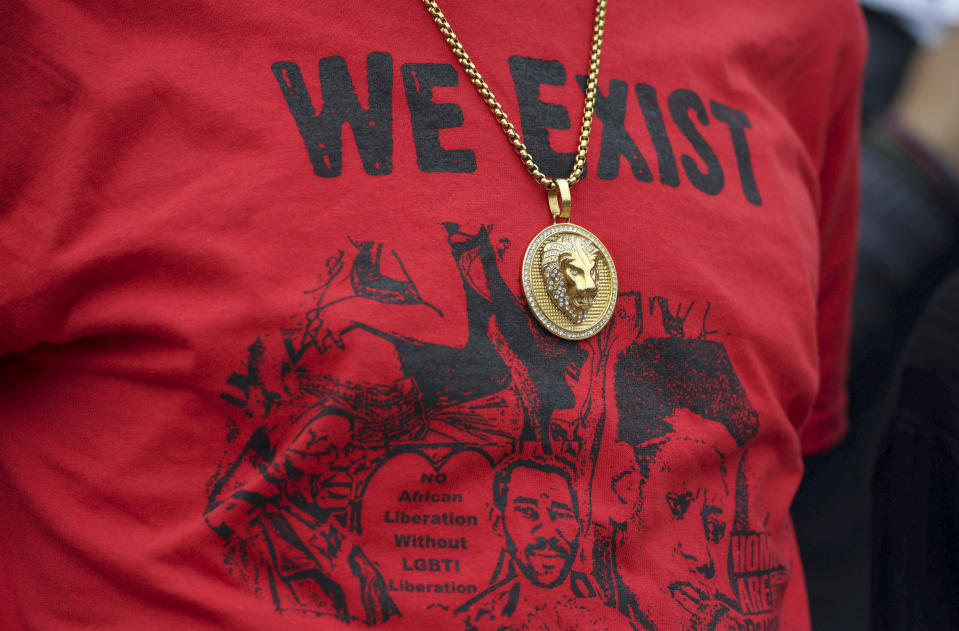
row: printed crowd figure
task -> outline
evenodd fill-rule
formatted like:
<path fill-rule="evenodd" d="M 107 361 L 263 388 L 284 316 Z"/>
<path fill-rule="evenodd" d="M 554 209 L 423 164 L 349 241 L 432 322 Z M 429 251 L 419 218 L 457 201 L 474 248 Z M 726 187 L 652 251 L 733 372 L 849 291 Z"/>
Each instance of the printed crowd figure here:
<path fill-rule="evenodd" d="M 216 483 L 206 515 L 207 524 L 233 547 L 240 570 L 252 589 L 262 589 L 264 576 L 277 610 L 332 615 L 344 621 L 360 619 L 369 624 L 385 621 L 398 613 L 379 571 L 363 552 L 351 530 L 353 488 L 358 470 L 364 468 L 363 452 L 352 441 L 355 420 L 346 412 L 321 403 L 304 411 L 274 444 L 265 430 L 255 433 L 238 459 Z"/>
<path fill-rule="evenodd" d="M 708 421 L 685 409 L 678 409 L 667 421 L 675 428 L 693 428 L 697 431 L 678 431 L 648 440 L 634 447 L 638 484 L 620 484 L 616 491 L 624 495 L 631 494 L 632 513 L 627 521 L 617 556 L 626 585 L 633 594 L 648 593 L 652 588 L 664 597 L 643 603 L 643 608 L 658 629 L 706 630 L 736 628 L 739 604 L 731 595 L 727 562 L 735 512 L 735 469 L 723 454 L 735 443 L 721 424 Z M 666 568 L 685 568 L 680 574 L 665 572 Z M 668 554 L 672 562 L 664 565 L 662 558 Z"/>
<path fill-rule="evenodd" d="M 585 573 L 574 570 L 584 529 L 569 468 L 560 460 L 512 459 L 498 469 L 493 482 L 493 528 L 504 540 L 506 562 L 505 577 L 460 607 L 456 612 L 463 615 L 466 629 L 506 631 L 547 630 L 551 631 L 601 629 L 636 629 L 628 620 L 615 618 L 620 624 L 592 620 L 588 614 L 596 604 L 597 595 Z"/>

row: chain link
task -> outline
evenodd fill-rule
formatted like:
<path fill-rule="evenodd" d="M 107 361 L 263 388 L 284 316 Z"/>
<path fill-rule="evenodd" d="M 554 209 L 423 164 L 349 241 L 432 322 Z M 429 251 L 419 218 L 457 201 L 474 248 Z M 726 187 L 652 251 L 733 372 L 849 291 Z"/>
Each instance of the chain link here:
<path fill-rule="evenodd" d="M 470 80 L 499 123 L 514 149 L 528 171 L 540 185 L 549 190 L 556 189 L 556 181 L 541 172 L 512 124 L 458 39 L 435 0 L 421 0 Z M 567 180 L 570 187 L 579 181 L 584 170 L 597 89 L 601 49 L 603 38 L 607 0 L 597 0 L 596 4 L 593 35 L 585 95 L 585 100 L 580 135 L 573 169 Z"/>

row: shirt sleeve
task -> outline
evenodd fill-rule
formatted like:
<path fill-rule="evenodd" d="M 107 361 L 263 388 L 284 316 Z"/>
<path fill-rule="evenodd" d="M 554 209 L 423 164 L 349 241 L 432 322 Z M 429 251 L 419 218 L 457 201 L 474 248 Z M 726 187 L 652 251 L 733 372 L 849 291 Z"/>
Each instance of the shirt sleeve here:
<path fill-rule="evenodd" d="M 839 442 L 848 430 L 847 385 L 852 318 L 852 297 L 855 277 L 859 208 L 859 171 L 861 76 L 866 50 L 865 30 L 859 7 L 850 7 L 852 25 L 838 57 L 835 85 L 831 95 L 831 118 L 826 130 L 820 174 L 821 213 L 819 222 L 820 244 L 820 268 L 817 325 L 820 371 L 820 386 L 811 414 L 800 431 L 802 453 L 809 455 L 826 450 Z"/>

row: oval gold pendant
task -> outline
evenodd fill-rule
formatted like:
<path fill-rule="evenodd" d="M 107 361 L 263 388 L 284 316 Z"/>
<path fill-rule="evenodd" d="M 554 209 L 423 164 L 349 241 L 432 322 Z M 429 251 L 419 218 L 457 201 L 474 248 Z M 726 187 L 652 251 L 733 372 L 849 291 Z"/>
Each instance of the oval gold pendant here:
<path fill-rule="evenodd" d="M 613 313 L 618 293 L 618 280 L 615 266 L 608 251 L 601 241 L 586 229 L 571 223 L 557 223 L 541 231 L 528 246 L 522 268 L 522 280 L 525 297 L 536 319 L 549 331 L 559 337 L 570 340 L 580 340 L 593 336 L 607 324 Z"/>

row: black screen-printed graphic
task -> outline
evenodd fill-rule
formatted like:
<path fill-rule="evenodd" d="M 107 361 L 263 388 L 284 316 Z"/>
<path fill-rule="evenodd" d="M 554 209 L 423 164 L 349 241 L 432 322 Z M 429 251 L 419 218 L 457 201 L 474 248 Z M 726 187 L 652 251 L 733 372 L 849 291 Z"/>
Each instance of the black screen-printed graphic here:
<path fill-rule="evenodd" d="M 771 624 L 788 571 L 751 514 L 745 448 L 758 430 L 758 418 L 722 344 L 711 339 L 708 304 L 678 304 L 634 291 L 623 293 L 611 324 L 593 339 L 578 344 L 554 338 L 536 325 L 499 270 L 509 240 L 493 238 L 492 226 L 471 230 L 449 222 L 437 228 L 437 239 L 464 289 L 468 334 L 459 346 L 442 345 L 372 319 L 370 306 L 443 316 L 442 304 L 420 290 L 417 271 L 406 264 L 403 252 L 352 234 L 333 245 L 315 286 L 304 289 L 309 303 L 290 325 L 237 348 L 246 365 L 226 378 L 222 399 L 231 413 L 226 438 L 229 453 L 211 480 L 205 519 L 226 548 L 225 562 L 254 595 L 271 603 L 280 615 L 304 615 L 374 625 L 427 612 L 454 629 L 666 629 L 663 620 L 677 620 L 687 629 L 741 628 L 746 624 Z M 356 380 L 329 368 L 324 358 L 366 343 L 388 350 L 368 361 L 394 362 L 398 376 L 379 382 Z M 636 572 L 637 550 L 665 568 L 651 594 Z M 695 471 L 681 469 L 694 452 Z M 384 274 L 384 257 L 399 273 Z"/>
<path fill-rule="evenodd" d="M 614 179 L 619 175 L 620 157 L 624 158 L 629 165 L 632 173 L 637 181 L 652 182 L 653 176 L 646 160 L 625 127 L 626 112 L 629 93 L 628 83 L 614 79 L 609 82 L 609 92 L 608 96 L 597 90 L 595 110 L 595 115 L 602 123 L 602 130 L 600 140 L 600 150 L 597 167 L 597 176 L 604 180 Z M 577 81 L 582 91 L 586 92 L 587 76 L 577 75 Z"/>
<path fill-rule="evenodd" d="M 766 522 L 750 518 L 748 458 L 743 458 L 737 473 L 736 513 L 731 534 L 728 566 L 730 583 L 743 612 L 749 614 L 754 629 L 770 629 L 779 627 L 776 614 L 783 599 L 789 578 L 790 570 L 777 553 L 777 546 L 770 534 L 750 524 Z"/>
<path fill-rule="evenodd" d="M 586 575 L 574 569 L 585 529 L 572 479 L 572 467 L 560 460 L 518 458 L 504 463 L 496 472 L 493 485 L 494 528 L 506 544 L 496 573 L 504 575 L 485 590 L 459 607 L 456 612 L 463 615 L 467 629 L 537 628 L 596 629 L 636 629 L 626 617 L 610 611 L 600 621 L 595 618 L 596 605 L 601 605 L 597 592 Z M 550 607 L 544 609 L 541 595 L 548 589 Z"/>
<path fill-rule="evenodd" d="M 344 124 L 350 125 L 364 169 L 369 175 L 386 175 L 392 172 L 393 139 L 392 134 L 392 84 L 393 62 L 389 53 L 375 52 L 367 55 L 367 70 L 369 107 L 364 109 L 360 104 L 351 76 L 342 57 L 332 56 L 319 61 L 319 73 L 321 85 L 322 106 L 318 113 L 304 81 L 300 69 L 295 63 L 282 61 L 272 64 L 271 68 L 298 128 L 316 175 L 323 177 L 336 177 L 342 172 L 342 134 Z"/>
<path fill-rule="evenodd" d="M 446 149 L 441 142 L 441 130 L 464 126 L 463 108 L 455 102 L 434 100 L 434 88 L 458 86 L 461 71 L 454 64 L 396 60 L 387 52 L 373 52 L 365 57 L 367 104 L 364 108 L 355 86 L 363 84 L 359 63 L 349 67 L 345 58 L 336 55 L 320 58 L 316 79 L 290 61 L 278 61 L 270 66 L 317 177 L 341 177 L 343 170 L 344 130 L 349 125 L 364 172 L 372 176 L 392 174 L 395 129 L 393 115 L 402 115 L 402 106 L 393 103 L 393 83 L 402 84 L 418 169 L 423 173 L 473 173 L 478 169 L 477 153 L 469 148 Z M 754 206 L 762 206 L 747 133 L 753 127 L 746 113 L 686 88 L 660 94 L 654 86 L 613 77 L 608 84 L 608 95 L 598 88 L 594 115 L 602 124 L 602 132 L 593 136 L 598 155 L 597 176 L 604 180 L 620 178 L 620 157 L 624 158 L 637 182 L 658 182 L 671 187 L 681 186 L 679 163 L 689 184 L 704 194 L 714 196 L 729 190 L 724 173 L 738 172 L 743 195 Z M 565 86 L 568 80 L 562 62 L 514 55 L 507 57 L 518 107 L 517 118 L 525 145 L 544 174 L 558 178 L 570 173 L 576 154 L 554 150 L 550 142 L 550 130 L 569 130 L 572 122 L 567 107 L 544 100 L 542 86 Z M 632 137 L 626 126 L 636 135 L 645 126 L 645 139 L 651 143 L 657 157 L 658 179 L 639 149 L 640 136 Z M 728 143 L 711 133 L 708 139 L 700 130 L 714 120 L 728 129 Z M 676 152 L 689 144 L 696 156 L 680 153 L 677 163 Z M 586 77 L 576 75 L 576 81 L 585 92 Z M 673 125 L 666 125 L 664 111 L 668 111 Z"/>

